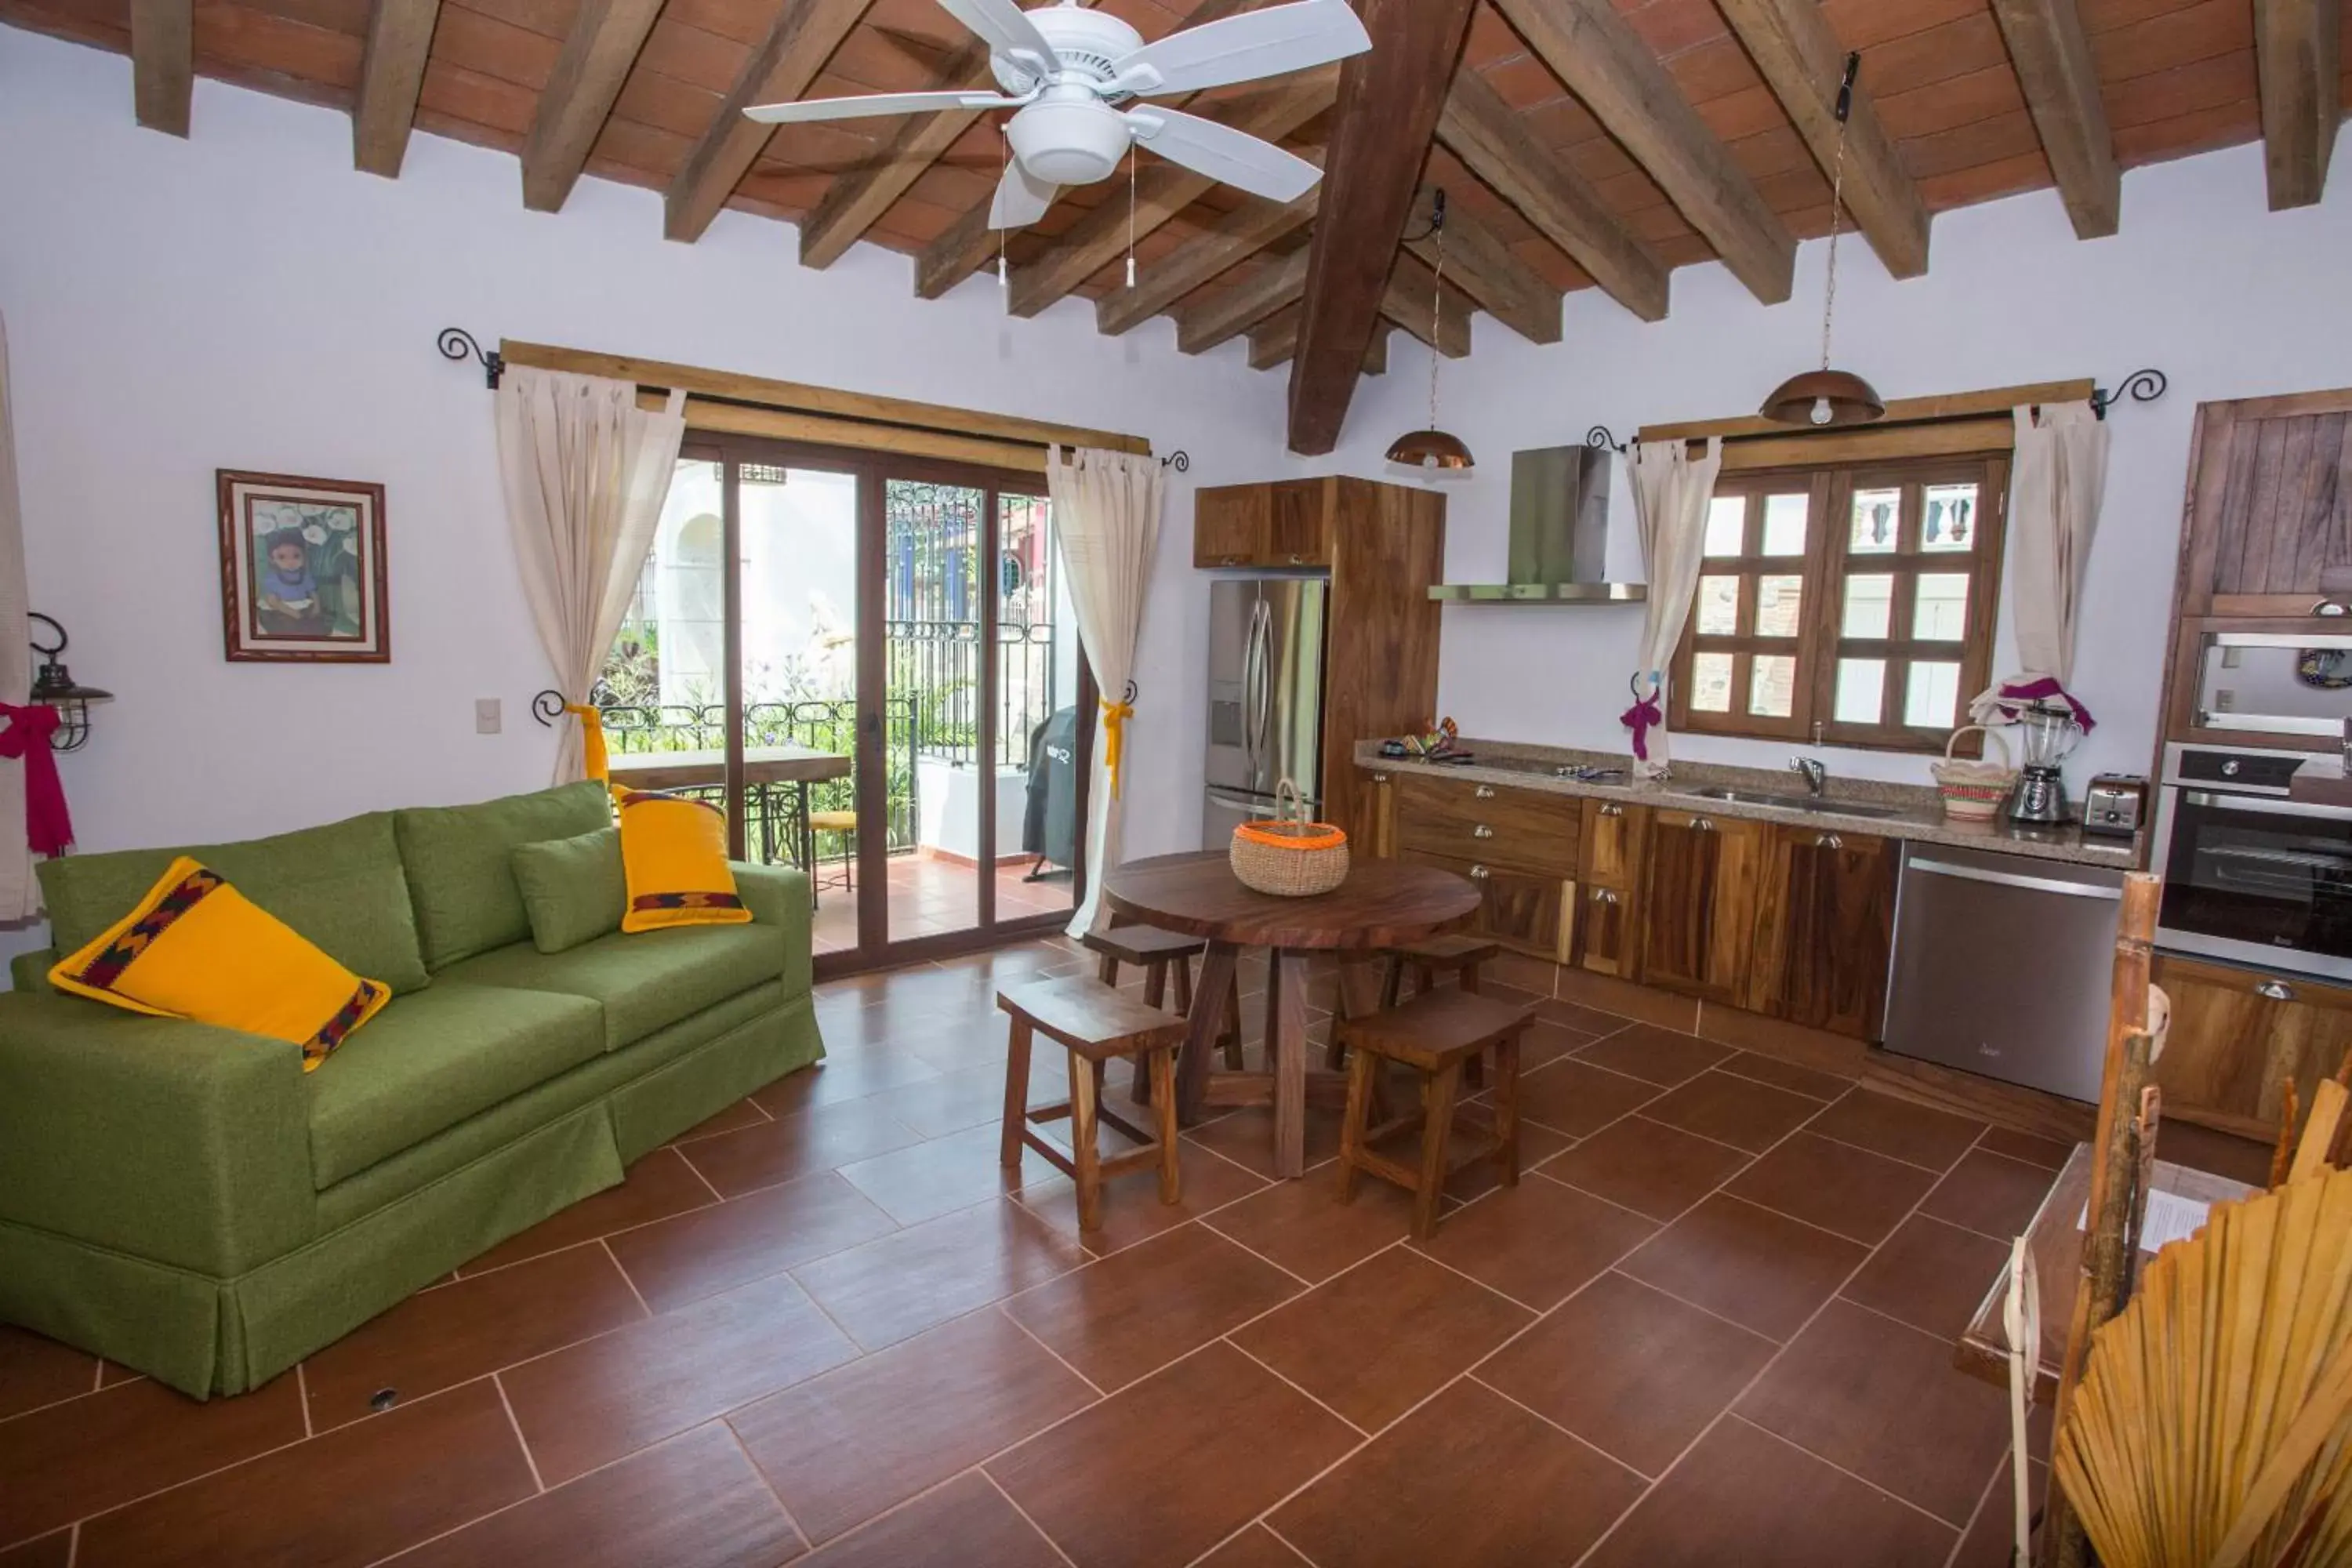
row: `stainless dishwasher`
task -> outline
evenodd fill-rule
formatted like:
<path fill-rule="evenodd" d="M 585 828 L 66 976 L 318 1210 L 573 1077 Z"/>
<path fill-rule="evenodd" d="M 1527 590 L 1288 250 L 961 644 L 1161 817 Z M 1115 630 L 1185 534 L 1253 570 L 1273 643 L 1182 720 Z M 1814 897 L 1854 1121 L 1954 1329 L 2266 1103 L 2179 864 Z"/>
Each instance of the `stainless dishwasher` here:
<path fill-rule="evenodd" d="M 2113 958 L 2124 873 L 2119 869 L 1917 842 L 1904 847 L 1884 1045 L 1889 1051 L 2085 1101 L 2099 1099 Z"/>

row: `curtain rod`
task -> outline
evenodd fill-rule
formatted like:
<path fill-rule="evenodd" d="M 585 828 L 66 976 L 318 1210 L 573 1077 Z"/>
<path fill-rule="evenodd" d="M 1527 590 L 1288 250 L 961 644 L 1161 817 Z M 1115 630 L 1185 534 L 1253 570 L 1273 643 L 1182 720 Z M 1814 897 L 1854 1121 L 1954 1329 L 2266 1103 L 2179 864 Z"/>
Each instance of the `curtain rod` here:
<path fill-rule="evenodd" d="M 2144 404 L 2158 400 L 2168 389 L 2168 376 L 2159 369 L 2149 367 L 2132 372 L 2113 390 L 2095 386 L 2089 401 L 2096 417 L 2104 422 L 2110 409 L 2128 396 L 2131 401 Z M 1624 455 L 1640 443 L 1639 434 L 1620 442 L 1608 426 L 1596 424 L 1587 431 L 1583 444 L 1597 449 L 1610 449 Z M 1784 438 L 1809 434 L 1806 430 L 1791 427 L 1724 436 L 1726 442 Z M 1942 423 L 1952 417 L 1986 417 L 1990 416 L 1937 416 L 1915 419 L 1883 419 L 1863 428 L 1899 428 L 1910 426 Z M 1846 431 L 1853 434 L 1855 427 L 1847 426 Z"/>

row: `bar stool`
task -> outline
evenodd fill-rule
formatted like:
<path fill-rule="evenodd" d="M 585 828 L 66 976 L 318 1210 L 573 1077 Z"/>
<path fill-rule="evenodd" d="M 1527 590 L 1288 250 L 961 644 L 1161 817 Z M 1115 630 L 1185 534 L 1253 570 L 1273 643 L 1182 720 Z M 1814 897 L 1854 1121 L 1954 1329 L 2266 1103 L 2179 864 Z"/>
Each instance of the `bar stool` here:
<path fill-rule="evenodd" d="M 1093 980 L 1068 976 L 1000 989 L 996 1005 L 1011 1017 L 1001 1150 L 1003 1166 L 1016 1170 L 1025 1145 L 1074 1179 L 1082 1231 L 1099 1229 L 1102 1180 L 1132 1168 L 1157 1163 L 1161 1203 L 1173 1205 L 1181 1198 L 1174 1056 L 1186 1033 L 1184 1021 Z M 1100 1104 L 1099 1075 L 1103 1062 L 1122 1057 L 1135 1057 L 1137 1075 L 1150 1074 L 1156 1135 L 1146 1133 Z M 1033 1036 L 1040 1032 L 1068 1050 L 1069 1100 L 1034 1107 L 1026 1102 Z M 1107 1122 L 1141 1145 L 1105 1160 L 1098 1151 L 1098 1121 Z M 1067 1150 L 1031 1127 L 1066 1118 L 1072 1123 Z"/>
<path fill-rule="evenodd" d="M 1346 1110 L 1339 1158 L 1339 1200 L 1351 1202 L 1359 1172 L 1368 1172 L 1415 1194 L 1412 1235 L 1424 1241 L 1434 1235 L 1444 1184 L 1453 1173 L 1482 1159 L 1496 1159 L 1502 1185 L 1516 1186 L 1518 1181 L 1517 1091 L 1520 1037 L 1536 1014 L 1532 1005 L 1517 1005 L 1456 989 L 1425 991 L 1401 1005 L 1337 1026 L 1349 1054 Z M 1369 1127 L 1380 1070 L 1384 1062 L 1395 1062 L 1424 1075 L 1421 1155 L 1418 1172 L 1372 1152 L 1371 1146 L 1413 1125 L 1412 1111 Z M 1490 1047 L 1496 1052 L 1496 1070 L 1493 1093 L 1494 1130 L 1457 1159 L 1449 1159 L 1449 1145 L 1459 1084 L 1465 1065 Z"/>
<path fill-rule="evenodd" d="M 1173 973 L 1176 1015 L 1188 1017 L 1193 1004 L 1192 958 L 1205 950 L 1205 940 L 1147 924 L 1133 924 L 1090 931 L 1081 937 L 1081 945 L 1098 955 L 1097 977 L 1104 984 L 1117 986 L 1120 963 L 1139 965 L 1145 970 L 1144 1002 L 1154 1009 L 1164 1005 L 1170 975 Z M 1229 985 L 1226 1002 L 1227 1013 L 1219 1037 L 1227 1070 L 1241 1070 L 1244 1065 L 1240 1027 L 1240 1004 L 1237 979 Z M 1135 1075 L 1130 1094 L 1137 1104 L 1150 1103 L 1150 1089 L 1144 1074 Z"/>

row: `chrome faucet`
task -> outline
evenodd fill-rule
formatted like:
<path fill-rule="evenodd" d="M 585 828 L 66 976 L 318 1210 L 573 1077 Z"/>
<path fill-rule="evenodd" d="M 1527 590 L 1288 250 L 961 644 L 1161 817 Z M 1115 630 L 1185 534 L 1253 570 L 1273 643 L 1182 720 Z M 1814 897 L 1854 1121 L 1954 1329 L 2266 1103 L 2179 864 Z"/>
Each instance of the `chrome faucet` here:
<path fill-rule="evenodd" d="M 1817 759 L 1801 755 L 1790 758 L 1790 768 L 1801 774 L 1805 781 L 1810 796 L 1819 798 L 1824 794 L 1827 779 L 1827 765 Z"/>

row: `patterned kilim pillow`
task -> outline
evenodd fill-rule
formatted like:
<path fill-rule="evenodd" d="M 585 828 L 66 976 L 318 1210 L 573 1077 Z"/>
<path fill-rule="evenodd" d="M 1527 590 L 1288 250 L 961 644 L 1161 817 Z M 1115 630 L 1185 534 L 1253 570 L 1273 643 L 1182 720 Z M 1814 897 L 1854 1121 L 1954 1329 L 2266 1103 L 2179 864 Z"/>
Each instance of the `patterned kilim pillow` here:
<path fill-rule="evenodd" d="M 727 859 L 725 815 L 716 806 L 684 796 L 620 788 L 614 789 L 628 900 L 620 929 L 628 933 L 683 926 L 746 923 L 753 919 L 739 895 Z"/>
<path fill-rule="evenodd" d="M 287 1041 L 301 1047 L 305 1071 L 313 1069 L 389 1000 L 388 985 L 357 976 L 194 859 L 181 856 L 123 919 L 50 969 L 50 983 L 62 991 L 143 1014 L 181 1018 Z"/>

